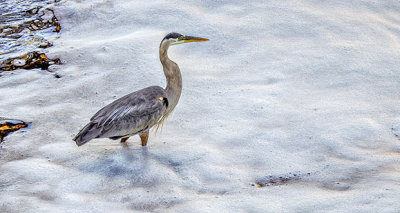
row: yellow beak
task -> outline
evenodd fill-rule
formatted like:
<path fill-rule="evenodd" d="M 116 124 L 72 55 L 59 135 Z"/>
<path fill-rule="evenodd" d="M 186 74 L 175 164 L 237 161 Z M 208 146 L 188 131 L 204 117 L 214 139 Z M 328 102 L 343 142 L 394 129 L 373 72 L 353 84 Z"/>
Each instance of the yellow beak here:
<path fill-rule="evenodd" d="M 197 42 L 208 41 L 209 39 L 198 37 L 189 36 L 185 36 L 184 41 L 185 43 L 192 42 Z"/>

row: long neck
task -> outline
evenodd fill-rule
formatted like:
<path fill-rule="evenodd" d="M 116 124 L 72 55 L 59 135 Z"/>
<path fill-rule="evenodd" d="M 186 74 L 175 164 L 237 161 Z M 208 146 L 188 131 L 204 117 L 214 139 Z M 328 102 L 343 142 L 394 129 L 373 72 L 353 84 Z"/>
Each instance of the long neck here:
<path fill-rule="evenodd" d="M 160 60 L 163 66 L 164 73 L 166 77 L 167 81 L 166 92 L 168 96 L 169 107 L 168 108 L 168 113 L 169 113 L 174 109 L 178 102 L 181 94 L 182 88 L 182 78 L 180 70 L 178 66 L 178 65 L 168 58 L 167 52 L 169 47 L 169 42 L 162 42 L 160 46 L 159 54 L 160 56 Z"/>

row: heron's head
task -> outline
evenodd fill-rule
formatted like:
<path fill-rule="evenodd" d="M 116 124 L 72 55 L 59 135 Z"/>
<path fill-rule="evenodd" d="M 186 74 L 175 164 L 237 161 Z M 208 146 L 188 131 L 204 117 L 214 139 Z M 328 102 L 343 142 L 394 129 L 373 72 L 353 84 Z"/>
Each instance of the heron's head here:
<path fill-rule="evenodd" d="M 184 43 L 195 42 L 208 41 L 208 39 L 199 37 L 190 36 L 186 36 L 178 33 L 172 32 L 165 36 L 161 43 L 168 42 L 169 42 L 170 45 L 182 44 Z"/>

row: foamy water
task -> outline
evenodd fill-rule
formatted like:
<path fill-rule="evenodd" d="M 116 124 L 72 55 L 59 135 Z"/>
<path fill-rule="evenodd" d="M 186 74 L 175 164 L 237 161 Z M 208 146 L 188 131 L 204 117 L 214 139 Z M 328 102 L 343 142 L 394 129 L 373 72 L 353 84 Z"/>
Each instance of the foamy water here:
<path fill-rule="evenodd" d="M 0 115 L 32 121 L 32 128 L 25 132 L 17 132 L 7 137 L 1 148 L 0 185 L 0 212 L 127 212 L 146 211 L 171 212 L 400 212 L 400 167 L 399 66 L 400 6 L 397 1 L 294 1 L 276 2 L 254 1 L 167 1 L 130 2 L 118 0 L 114 1 L 65 1 L 54 10 L 63 27 L 60 36 L 49 50 L 50 57 L 60 57 L 66 62 L 54 70 L 61 78 L 37 69 L 26 72 L 5 73 L 0 84 L 0 98 Z M 175 111 L 159 133 L 150 135 L 148 147 L 141 148 L 138 137 L 131 137 L 126 145 L 107 139 L 98 139 L 78 148 L 71 139 L 97 110 L 121 96 L 151 85 L 165 86 L 165 82 L 158 56 L 158 47 L 163 36 L 171 31 L 208 38 L 208 42 L 179 45 L 170 48 L 169 55 L 180 67 L 183 77 L 183 93 Z"/>
<path fill-rule="evenodd" d="M 46 23 L 54 17 L 52 9 L 51 9 L 57 0 L 45 0 L 47 1 L 39 0 L 1 0 L 0 5 L 0 59 L 4 59 L 16 57 L 26 54 L 33 51 L 44 51 L 44 48 L 51 46 L 53 40 L 55 40 L 56 36 L 55 30 L 56 26 L 52 26 L 52 23 Z"/>

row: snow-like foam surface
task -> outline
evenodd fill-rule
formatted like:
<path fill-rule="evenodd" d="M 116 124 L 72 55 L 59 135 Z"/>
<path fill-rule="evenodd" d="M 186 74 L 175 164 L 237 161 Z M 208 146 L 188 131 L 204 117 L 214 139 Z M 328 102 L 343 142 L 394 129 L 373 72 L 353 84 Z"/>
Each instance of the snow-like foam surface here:
<path fill-rule="evenodd" d="M 0 187 L 1 212 L 105 212 L 109 211 L 214 212 L 308 212 L 312 211 L 333 212 L 400 212 L 400 125 L 399 66 L 400 6 L 397 1 L 287 1 L 283 2 L 201 1 L 136 2 L 100 1 L 67 1 L 55 10 L 62 24 L 61 36 L 50 50 L 50 56 L 62 57 L 64 65 L 52 68 L 62 78 L 54 78 L 53 74 L 39 70 L 5 73 L 1 80 L 0 95 L 0 116 L 32 121 L 32 128 L 25 132 L 18 132 L 7 137 L 1 148 Z M 184 88 L 180 103 L 161 131 L 152 134 L 147 148 L 140 147 L 138 137 L 131 137 L 126 145 L 106 139 L 95 140 L 78 148 L 71 139 L 99 108 L 128 93 L 152 85 L 166 85 L 158 57 L 158 46 L 163 36 L 171 31 L 209 38 L 208 42 L 174 46 L 169 51 L 170 58 L 177 62 L 182 70 Z"/>

